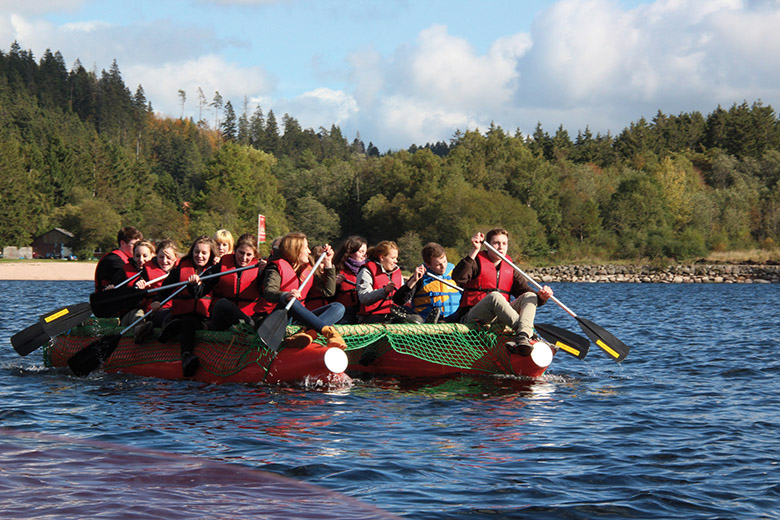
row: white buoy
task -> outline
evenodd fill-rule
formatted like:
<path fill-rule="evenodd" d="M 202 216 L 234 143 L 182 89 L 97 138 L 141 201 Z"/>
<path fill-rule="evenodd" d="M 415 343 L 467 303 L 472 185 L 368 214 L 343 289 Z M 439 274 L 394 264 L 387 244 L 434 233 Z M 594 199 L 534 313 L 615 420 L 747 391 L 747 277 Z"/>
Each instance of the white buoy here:
<path fill-rule="evenodd" d="M 553 352 L 550 346 L 545 341 L 537 341 L 532 345 L 531 358 L 534 363 L 541 368 L 546 368 L 551 364 L 553 357 Z"/>
<path fill-rule="evenodd" d="M 332 347 L 327 349 L 324 355 L 324 362 L 327 369 L 334 373 L 339 374 L 344 372 L 348 365 L 348 359 L 346 353 L 341 349 L 336 347 Z"/>

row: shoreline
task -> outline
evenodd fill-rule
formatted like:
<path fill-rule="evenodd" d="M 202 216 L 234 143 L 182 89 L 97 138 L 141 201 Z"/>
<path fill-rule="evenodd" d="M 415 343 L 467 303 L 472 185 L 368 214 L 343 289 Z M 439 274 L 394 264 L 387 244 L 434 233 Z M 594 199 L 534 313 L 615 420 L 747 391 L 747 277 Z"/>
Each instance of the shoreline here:
<path fill-rule="evenodd" d="M 740 264 L 679 264 L 663 268 L 647 265 L 604 265 L 570 265 L 523 269 L 539 283 L 563 282 L 586 283 L 780 283 L 780 265 Z M 93 280 L 96 263 L 92 261 L 36 260 L 0 262 L 0 280 L 29 281 L 86 281 Z"/>
<path fill-rule="evenodd" d="M 94 273 L 97 262 L 85 261 L 49 260 L 45 261 L 37 260 L 25 260 L 23 261 L 8 261 L 0 262 L 0 280 L 29 281 L 86 281 L 94 279 Z"/>

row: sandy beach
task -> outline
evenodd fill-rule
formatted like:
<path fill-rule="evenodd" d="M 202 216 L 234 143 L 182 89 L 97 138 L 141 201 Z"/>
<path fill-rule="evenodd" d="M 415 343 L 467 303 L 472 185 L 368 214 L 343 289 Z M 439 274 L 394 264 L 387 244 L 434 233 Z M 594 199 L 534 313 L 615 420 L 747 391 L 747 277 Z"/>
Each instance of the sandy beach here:
<path fill-rule="evenodd" d="M 0 262 L 0 280 L 38 280 L 42 281 L 59 280 L 93 280 L 96 262 L 54 261 L 33 261 L 5 262 Z"/>

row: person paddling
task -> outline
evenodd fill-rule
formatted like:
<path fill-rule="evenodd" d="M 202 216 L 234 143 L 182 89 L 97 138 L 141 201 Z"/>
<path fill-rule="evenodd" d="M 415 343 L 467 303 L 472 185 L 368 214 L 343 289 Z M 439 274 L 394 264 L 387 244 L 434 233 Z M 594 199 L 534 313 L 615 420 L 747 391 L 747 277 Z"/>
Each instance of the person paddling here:
<path fill-rule="evenodd" d="M 334 302 L 312 311 L 308 309 L 301 303 L 306 297 L 313 283 L 318 283 L 325 296 L 332 296 L 335 291 L 335 271 L 332 264 L 333 250 L 327 243 L 323 248 L 325 255 L 323 263 L 325 267 L 321 276 L 314 276 L 312 280 L 302 286 L 303 282 L 312 268 L 311 253 L 306 235 L 302 233 L 295 232 L 286 234 L 280 241 L 277 254 L 270 258 L 261 278 L 262 296 L 257 307 L 258 311 L 256 318 L 260 321 L 278 309 L 284 309 L 292 299 L 293 303 L 289 310 L 293 324 L 303 325 L 307 330 L 296 335 L 288 343 L 296 347 L 308 346 L 320 333 L 327 338 L 329 347 L 347 348 L 341 334 L 332 326 L 343 317 L 344 307 L 340 303 Z"/>
<path fill-rule="evenodd" d="M 182 368 L 184 377 L 192 377 L 201 363 L 194 353 L 197 331 L 204 329 L 208 318 L 211 301 L 210 295 L 204 293 L 200 276 L 215 265 L 215 259 L 217 255 L 217 243 L 207 235 L 202 235 L 194 241 L 188 253 L 170 273 L 163 283 L 164 286 L 185 281 L 189 282 L 188 289 L 174 296 L 170 319 L 161 330 L 160 342 L 166 343 L 179 337 L 182 359 Z M 158 298 L 163 299 L 171 294 L 173 290 L 155 292 Z"/>
<path fill-rule="evenodd" d="M 357 315 L 360 305 L 357 295 L 357 274 L 366 262 L 367 244 L 366 238 L 354 235 L 346 238 L 334 255 L 334 264 L 337 273 L 336 280 L 336 294 L 333 300 L 345 306 L 345 314 L 339 322 L 341 324 L 357 324 Z"/>
<path fill-rule="evenodd" d="M 399 251 L 397 244 L 392 241 L 383 241 L 368 250 L 368 261 L 360 270 L 357 277 L 357 290 L 360 307 L 358 314 L 359 323 L 384 323 L 393 322 L 422 323 L 423 319 L 408 307 L 403 307 L 402 311 L 394 313 L 394 306 L 401 307 L 409 303 L 413 295 L 413 289 L 415 285 L 422 277 L 425 271 L 424 265 L 418 266 L 405 284 L 402 273 L 397 264 Z"/>
<path fill-rule="evenodd" d="M 516 336 L 506 344 L 510 351 L 527 355 L 531 349 L 530 339 L 533 334 L 533 324 L 537 307 L 545 303 L 553 294 L 552 289 L 546 285 L 537 292 L 533 291 L 523 277 L 491 251 L 481 251 L 483 241 L 487 242 L 503 255 L 507 256 L 509 236 L 508 231 L 502 228 L 495 228 L 486 235 L 478 233 L 471 237 L 472 251 L 458 263 L 452 272 L 452 279 L 464 289 L 457 315 L 462 323 L 477 322 L 484 324 L 497 322 L 511 328 Z M 515 298 L 510 304 L 510 296 Z"/>
<path fill-rule="evenodd" d="M 130 260 L 133 255 L 133 248 L 136 243 L 143 239 L 143 234 L 136 228 L 132 226 L 128 226 L 120 229 L 117 235 L 118 248 L 106 254 L 101 258 L 96 267 L 94 279 L 95 285 L 95 293 L 104 290 L 113 283 L 114 278 Z"/>
<path fill-rule="evenodd" d="M 170 272 L 179 260 L 179 251 L 176 242 L 170 239 L 163 239 L 156 246 L 156 256 L 144 265 L 143 272 L 140 279 L 134 284 L 137 289 L 153 289 L 161 286 L 164 279 Z M 159 301 L 152 297 L 143 299 L 141 306 L 145 313 L 154 309 L 154 312 L 134 328 L 134 343 L 141 344 L 152 334 L 154 327 L 161 328 L 169 316 L 172 302 L 168 301 L 161 307 Z"/>

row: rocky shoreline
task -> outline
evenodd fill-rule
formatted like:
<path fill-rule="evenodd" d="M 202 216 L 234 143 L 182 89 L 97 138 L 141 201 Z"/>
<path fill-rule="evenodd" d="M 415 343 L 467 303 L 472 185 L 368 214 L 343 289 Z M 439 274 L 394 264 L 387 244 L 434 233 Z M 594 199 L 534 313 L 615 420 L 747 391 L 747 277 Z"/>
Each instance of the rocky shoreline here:
<path fill-rule="evenodd" d="M 775 265 L 702 264 L 677 265 L 663 268 L 649 265 L 595 265 L 591 266 L 569 265 L 528 269 L 526 272 L 538 282 L 633 283 L 780 283 L 780 266 Z"/>

